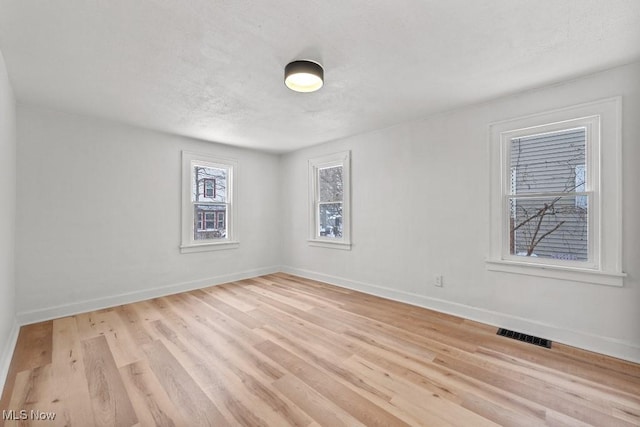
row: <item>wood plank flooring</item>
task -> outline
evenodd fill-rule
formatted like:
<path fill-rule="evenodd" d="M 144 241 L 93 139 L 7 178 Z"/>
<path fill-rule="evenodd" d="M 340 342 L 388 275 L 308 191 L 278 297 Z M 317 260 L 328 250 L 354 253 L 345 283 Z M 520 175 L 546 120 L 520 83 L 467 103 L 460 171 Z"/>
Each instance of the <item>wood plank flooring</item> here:
<path fill-rule="evenodd" d="M 497 336 L 494 327 L 285 274 L 275 274 L 22 327 L 0 405 L 5 415 L 28 419 L 3 420 L 5 426 L 41 425 L 62 426 L 363 426 L 640 426 L 640 365 L 554 343 L 551 350 Z M 32 420 L 32 414 L 45 418 L 55 412 L 55 420 Z"/>

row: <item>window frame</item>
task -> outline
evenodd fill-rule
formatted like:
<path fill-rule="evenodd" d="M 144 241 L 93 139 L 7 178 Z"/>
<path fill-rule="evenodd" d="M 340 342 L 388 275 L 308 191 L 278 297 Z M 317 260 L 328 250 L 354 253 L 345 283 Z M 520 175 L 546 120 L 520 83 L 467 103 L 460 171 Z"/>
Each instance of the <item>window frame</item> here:
<path fill-rule="evenodd" d="M 215 229 L 220 229 L 220 226 L 222 222 L 222 228 L 227 228 L 226 225 L 225 212 L 217 212 L 216 214 L 215 225 L 216 223 Z"/>
<path fill-rule="evenodd" d="M 181 242 L 180 249 L 181 253 L 188 253 L 237 248 L 239 244 L 237 232 L 235 228 L 237 221 L 237 209 L 235 201 L 237 200 L 237 180 L 236 180 L 238 164 L 236 160 L 223 158 L 201 153 L 182 151 L 182 198 L 181 221 Z M 194 203 L 191 199 L 191 193 L 193 189 L 193 170 L 196 165 L 227 170 L 227 198 L 226 203 L 227 207 L 225 219 L 226 223 L 226 238 L 212 239 L 203 241 L 194 239 L 196 224 L 195 220 Z M 214 211 L 214 224 L 218 226 L 218 217 Z M 206 217 L 202 216 L 202 226 L 206 229 Z M 203 180 L 203 194 L 206 185 Z M 196 191 L 200 191 L 200 187 L 196 185 Z"/>
<path fill-rule="evenodd" d="M 216 185 L 217 183 L 215 178 L 203 178 L 203 192 L 202 196 L 205 198 L 211 198 L 215 199 L 217 196 L 217 192 Z M 207 183 L 211 183 L 211 186 L 212 194 L 210 195 L 207 194 Z"/>
<path fill-rule="evenodd" d="M 308 160 L 309 186 L 309 234 L 308 245 L 313 246 L 346 250 L 351 250 L 351 196 L 350 173 L 351 151 L 344 151 Z M 342 167 L 343 190 L 342 211 L 342 236 L 338 238 L 334 237 L 319 236 L 319 206 L 323 203 L 331 203 L 326 201 L 320 202 L 319 175 L 319 170 L 332 167 Z"/>
<path fill-rule="evenodd" d="M 625 275 L 622 271 L 622 229 L 621 204 L 622 200 L 621 121 L 621 97 L 607 99 L 490 124 L 489 128 L 491 197 L 490 204 L 490 240 L 489 254 L 486 264 L 488 270 L 622 287 Z M 589 261 L 580 261 L 526 257 L 511 254 L 509 217 L 511 213 L 510 199 L 514 196 L 511 192 L 512 176 L 510 153 L 510 142 L 514 138 L 561 131 L 585 126 L 587 130 L 585 153 L 586 180 L 584 193 L 588 195 Z"/>
<path fill-rule="evenodd" d="M 196 227 L 196 231 L 214 231 L 218 229 L 217 224 L 217 215 L 216 217 L 217 212 L 208 212 L 202 211 L 204 212 L 199 212 L 199 217 L 197 223 L 200 223 L 204 225 L 200 228 Z M 214 228 L 207 228 L 206 224 L 210 222 L 215 225 Z M 211 219 L 207 220 L 207 215 L 211 215 L 213 219 Z"/>
<path fill-rule="evenodd" d="M 203 231 L 212 231 L 217 229 L 216 226 L 216 212 L 204 212 L 205 218 L 205 230 Z M 211 223 L 213 224 L 213 228 L 209 228 L 207 227 L 207 223 Z M 209 215 L 211 219 L 207 220 L 207 219 L 207 215 Z"/>

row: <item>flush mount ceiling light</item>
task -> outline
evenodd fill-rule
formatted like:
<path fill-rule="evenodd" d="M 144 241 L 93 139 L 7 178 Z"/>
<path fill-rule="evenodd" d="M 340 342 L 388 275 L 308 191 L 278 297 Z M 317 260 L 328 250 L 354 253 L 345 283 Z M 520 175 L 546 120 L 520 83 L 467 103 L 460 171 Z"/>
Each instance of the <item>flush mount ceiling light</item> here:
<path fill-rule="evenodd" d="M 288 64 L 285 68 L 285 85 L 292 90 L 299 92 L 313 92 L 321 88 L 323 85 L 324 72 L 322 66 L 318 63 L 308 60 L 297 60 Z"/>

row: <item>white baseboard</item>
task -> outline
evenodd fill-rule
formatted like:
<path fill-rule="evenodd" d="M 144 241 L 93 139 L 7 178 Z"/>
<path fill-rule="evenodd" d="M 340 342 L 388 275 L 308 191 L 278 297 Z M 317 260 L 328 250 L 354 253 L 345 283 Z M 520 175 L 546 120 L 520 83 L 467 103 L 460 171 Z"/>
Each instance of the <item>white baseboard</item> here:
<path fill-rule="evenodd" d="M 637 363 L 640 363 L 640 346 L 633 343 L 592 334 L 586 332 L 568 329 L 538 321 L 435 298 L 352 280 L 316 272 L 287 266 L 282 266 L 283 272 L 314 280 L 320 281 L 374 295 L 422 307 L 491 325 L 546 338 L 560 343 Z"/>
<path fill-rule="evenodd" d="M 10 366 L 17 342 L 18 337 L 20 328 L 18 323 L 15 319 L 8 339 L 5 345 L 0 354 L 0 395 L 2 394 L 9 370 Z"/>
<path fill-rule="evenodd" d="M 16 317 L 19 325 L 24 325 L 78 314 L 155 298 L 202 288 L 206 287 L 278 272 L 281 270 L 280 266 L 272 266 L 243 272 L 224 275 L 166 286 L 88 300 L 36 310 L 18 312 Z"/>

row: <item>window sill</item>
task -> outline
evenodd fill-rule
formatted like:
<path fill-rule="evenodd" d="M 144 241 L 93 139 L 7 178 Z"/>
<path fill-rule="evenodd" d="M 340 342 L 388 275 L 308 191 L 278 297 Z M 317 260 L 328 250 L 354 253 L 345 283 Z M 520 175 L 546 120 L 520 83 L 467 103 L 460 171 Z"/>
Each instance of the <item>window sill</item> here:
<path fill-rule="evenodd" d="M 313 246 L 320 247 L 338 249 L 343 250 L 347 250 L 347 251 L 351 250 L 351 243 L 341 241 L 319 240 L 310 239 L 308 242 L 309 246 Z"/>
<path fill-rule="evenodd" d="M 239 242 L 235 241 L 224 241 L 226 242 L 206 243 L 188 245 L 184 245 L 180 246 L 180 252 L 184 254 L 185 253 L 191 253 L 211 251 L 233 249 L 239 248 Z"/>
<path fill-rule="evenodd" d="M 551 265 L 531 264 L 520 262 L 500 260 L 490 260 L 485 262 L 487 270 L 492 271 L 502 272 L 557 279 L 611 286 L 622 287 L 624 284 L 624 279 L 627 275 L 623 273 L 606 272 L 602 271 L 569 267 Z"/>

